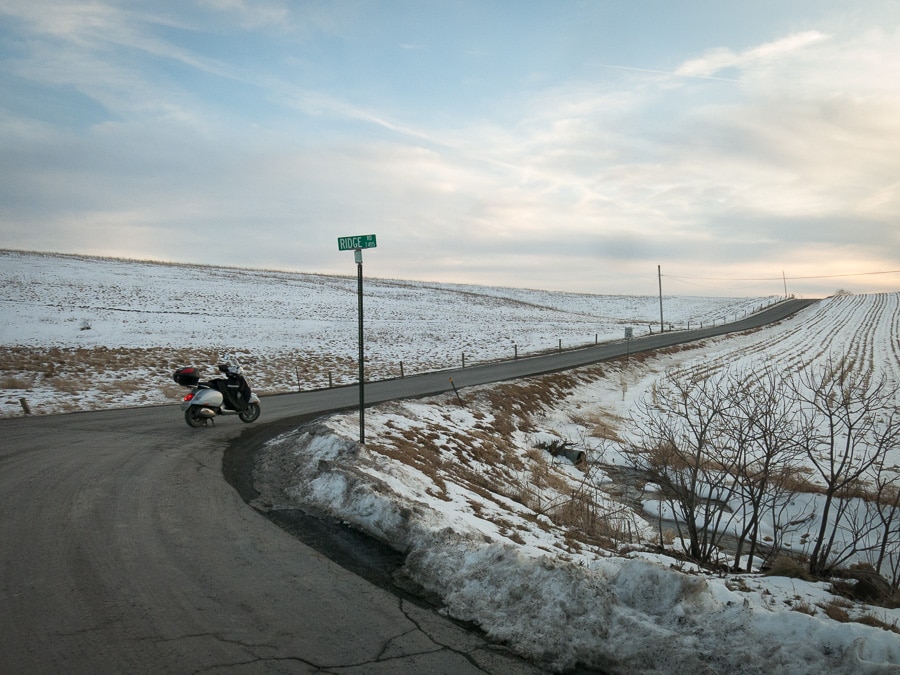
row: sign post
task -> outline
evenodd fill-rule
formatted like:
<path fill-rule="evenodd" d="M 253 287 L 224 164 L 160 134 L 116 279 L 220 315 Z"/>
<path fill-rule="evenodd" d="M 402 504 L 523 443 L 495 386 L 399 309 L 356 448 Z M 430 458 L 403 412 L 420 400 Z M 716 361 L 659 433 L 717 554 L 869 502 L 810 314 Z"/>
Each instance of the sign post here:
<path fill-rule="evenodd" d="M 339 251 L 353 250 L 358 274 L 358 340 L 359 354 L 358 358 L 359 378 L 359 408 L 360 444 L 365 446 L 365 406 L 364 383 L 365 378 L 364 363 L 364 332 L 363 309 L 363 281 L 362 248 L 373 248 L 377 247 L 376 234 L 337 238 Z"/>

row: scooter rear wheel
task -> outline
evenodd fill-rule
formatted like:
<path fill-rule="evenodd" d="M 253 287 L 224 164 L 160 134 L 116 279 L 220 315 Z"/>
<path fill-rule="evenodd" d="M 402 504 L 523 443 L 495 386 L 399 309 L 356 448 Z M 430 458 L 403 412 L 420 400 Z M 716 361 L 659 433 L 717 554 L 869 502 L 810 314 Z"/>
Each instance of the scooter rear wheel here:
<path fill-rule="evenodd" d="M 188 407 L 184 414 L 185 420 L 188 425 L 195 428 L 205 426 L 206 424 L 207 418 L 199 414 L 200 410 L 200 406 L 193 406 Z"/>
<path fill-rule="evenodd" d="M 255 402 L 252 402 L 247 405 L 247 409 L 239 413 L 239 417 L 242 422 L 249 423 L 255 421 L 259 416 L 261 411 L 259 404 Z"/>

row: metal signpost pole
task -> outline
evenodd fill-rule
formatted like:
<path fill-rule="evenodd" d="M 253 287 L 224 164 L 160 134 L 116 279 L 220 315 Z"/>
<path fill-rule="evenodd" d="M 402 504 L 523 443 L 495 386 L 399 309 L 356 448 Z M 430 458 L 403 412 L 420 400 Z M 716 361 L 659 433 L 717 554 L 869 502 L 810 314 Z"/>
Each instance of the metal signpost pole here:
<path fill-rule="evenodd" d="M 376 236 L 373 234 L 338 238 L 339 251 L 353 250 L 358 270 L 358 329 L 359 351 L 359 408 L 360 444 L 365 445 L 365 406 L 364 383 L 365 379 L 364 356 L 363 289 L 362 249 L 377 247 Z"/>
<path fill-rule="evenodd" d="M 362 249 L 355 249 L 355 258 L 358 270 L 358 325 L 359 347 L 359 412 L 360 444 L 365 446 L 365 404 L 364 387 L 365 375 L 364 368 L 363 295 L 363 282 Z"/>

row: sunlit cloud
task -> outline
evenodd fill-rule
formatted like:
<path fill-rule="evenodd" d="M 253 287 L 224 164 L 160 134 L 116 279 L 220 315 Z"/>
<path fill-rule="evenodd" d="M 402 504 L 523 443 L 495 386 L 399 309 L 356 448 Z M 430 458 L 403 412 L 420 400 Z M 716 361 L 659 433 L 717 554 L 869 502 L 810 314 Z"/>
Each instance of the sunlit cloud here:
<path fill-rule="evenodd" d="M 737 53 L 727 48 L 721 47 L 710 50 L 699 58 L 690 60 L 681 65 L 675 72 L 679 75 L 695 77 L 711 77 L 724 70 L 730 69 L 745 70 L 789 59 L 799 51 L 828 39 L 826 35 L 814 30 L 798 33 Z"/>
<path fill-rule="evenodd" d="M 253 261 L 307 271 L 336 271 L 342 259 L 326 255 L 337 235 L 377 231 L 382 275 L 574 289 L 646 292 L 644 274 L 657 266 L 752 278 L 754 269 L 834 270 L 900 268 L 897 222 L 900 202 L 900 36 L 895 25 L 868 25 L 864 32 L 842 33 L 833 26 L 766 35 L 742 49 L 704 39 L 700 48 L 619 66 L 606 54 L 585 53 L 581 70 L 499 77 L 452 63 L 428 66 L 437 86 L 459 94 L 453 115 L 429 100 L 428 77 L 413 88 L 391 70 L 401 52 L 414 75 L 420 58 L 438 54 L 424 31 L 410 31 L 409 41 L 349 14 L 361 9 L 219 0 L 164 12 L 104 3 L 16 3 L 0 0 L 0 17 L 21 38 L 2 64 L 31 107 L 0 101 L 0 149 L 17 163 L 0 188 L 0 247 L 41 248 L 50 240 L 85 253 L 125 255 L 130 240 L 134 257 L 175 257 L 192 250 L 205 261 L 253 266 Z M 264 41 L 275 59 L 233 58 L 223 46 L 235 38 Z M 495 76 L 496 95 L 464 106 L 470 81 Z M 73 100 L 71 90 L 102 112 L 82 115 L 40 102 Z M 474 40 L 457 40 L 458 58 L 470 68 L 473 49 Z M 205 252 L 209 232 L 241 244 Z M 879 288 L 900 288 L 900 279 L 878 279 Z M 482 68 L 504 51 L 498 41 Z"/>
<path fill-rule="evenodd" d="M 600 68 L 607 68 L 611 69 L 656 75 L 686 77 L 739 83 L 742 80 L 735 78 L 723 77 L 719 77 L 701 72 L 711 68 L 711 73 L 731 66 L 733 64 L 714 66 L 716 65 L 704 62 L 695 65 L 687 64 L 675 71 L 667 71 L 654 69 L 620 65 L 606 64 L 593 64 Z M 718 55 L 722 61 L 732 61 L 733 55 L 725 49 L 723 54 Z"/>

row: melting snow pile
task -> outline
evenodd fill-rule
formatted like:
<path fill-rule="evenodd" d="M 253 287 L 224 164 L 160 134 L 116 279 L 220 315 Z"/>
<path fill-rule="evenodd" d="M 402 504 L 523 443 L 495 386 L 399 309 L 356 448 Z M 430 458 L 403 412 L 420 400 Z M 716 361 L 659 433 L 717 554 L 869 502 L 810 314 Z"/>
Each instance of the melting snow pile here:
<path fill-rule="evenodd" d="M 796 609 L 821 607 L 834 600 L 824 584 L 762 575 L 710 576 L 687 564 L 653 551 L 654 527 L 632 511 L 628 517 L 630 544 L 610 548 L 576 539 L 545 515 L 563 493 L 584 484 L 585 471 L 534 446 L 553 436 L 571 415 L 512 431 L 510 446 L 492 447 L 485 430 L 505 424 L 485 401 L 497 388 L 467 389 L 464 409 L 449 397 L 382 405 L 367 412 L 367 446 L 356 444 L 358 418 L 352 414 L 339 415 L 318 426 L 279 437 L 264 450 L 257 469 L 257 486 L 283 485 L 260 498 L 275 508 L 300 506 L 335 516 L 406 553 L 405 573 L 424 588 L 442 598 L 447 615 L 477 624 L 491 637 L 559 672 L 579 665 L 614 672 L 834 672 L 845 673 L 896 672 L 900 663 L 900 637 L 895 633 L 857 623 L 840 623 Z M 608 516 L 622 513 L 621 504 L 601 500 L 598 508 Z M 882 621 L 898 623 L 900 612 L 875 608 Z M 607 381 L 587 388 L 586 398 L 597 396 Z M 568 407 L 580 405 L 569 395 Z"/>

